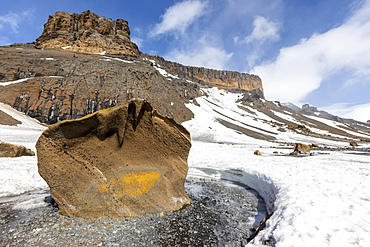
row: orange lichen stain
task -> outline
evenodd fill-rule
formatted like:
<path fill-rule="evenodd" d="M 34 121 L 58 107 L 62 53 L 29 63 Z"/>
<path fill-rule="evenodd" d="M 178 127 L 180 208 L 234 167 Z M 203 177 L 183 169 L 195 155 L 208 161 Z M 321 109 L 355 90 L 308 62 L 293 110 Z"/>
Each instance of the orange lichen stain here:
<path fill-rule="evenodd" d="M 135 172 L 120 174 L 120 176 L 109 181 L 105 184 L 101 184 L 97 186 L 97 187 L 101 193 L 107 193 L 114 198 L 119 198 L 123 196 L 134 197 L 141 196 L 150 190 L 161 175 L 158 171 L 139 171 Z"/>

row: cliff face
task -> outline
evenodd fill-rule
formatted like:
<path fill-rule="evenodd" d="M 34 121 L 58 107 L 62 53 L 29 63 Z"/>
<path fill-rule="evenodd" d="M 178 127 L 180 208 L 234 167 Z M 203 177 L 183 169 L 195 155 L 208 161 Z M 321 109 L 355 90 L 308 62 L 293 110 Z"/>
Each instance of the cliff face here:
<path fill-rule="evenodd" d="M 126 21 L 119 19 L 115 21 L 86 11 L 80 14 L 71 14 L 64 12 L 56 12 L 55 16 L 50 16 L 43 33 L 37 40 L 36 47 L 43 47 L 49 49 L 35 49 L 34 44 L 20 44 L 7 47 L 0 47 L 0 101 L 6 103 L 44 123 L 55 123 L 62 120 L 78 118 L 102 109 L 108 108 L 127 101 L 132 98 L 145 98 L 155 107 L 160 114 L 172 117 L 179 123 L 193 118 L 193 114 L 185 105 L 203 94 L 199 88 L 216 86 L 225 90 L 242 92 L 247 98 L 247 93 L 252 92 L 257 97 L 263 97 L 262 82 L 258 76 L 235 72 L 223 71 L 187 66 L 167 61 L 160 57 L 143 54 L 139 52 L 136 45 L 130 41 L 130 32 Z M 105 56 L 94 54 L 103 51 L 111 54 Z M 26 79 L 15 83 L 1 83 L 15 81 L 21 79 Z M 64 46 L 72 46 L 66 50 L 59 49 Z"/>
<path fill-rule="evenodd" d="M 153 60 L 166 70 L 172 74 L 176 74 L 180 77 L 195 83 L 207 83 L 211 86 L 215 86 L 225 90 L 232 89 L 240 89 L 250 91 L 256 90 L 260 92 L 263 98 L 264 96 L 263 89 L 261 80 L 258 76 L 245 73 L 241 73 L 232 71 L 226 71 L 210 69 L 205 68 L 201 67 L 185 66 L 177 63 L 164 60 L 162 57 L 156 56 L 143 55 Z"/>
<path fill-rule="evenodd" d="M 67 49 L 80 52 L 99 53 L 105 51 L 108 53 L 119 54 L 137 55 L 139 52 L 137 46 L 130 39 L 130 32 L 127 21 L 118 18 L 117 21 L 104 17 L 100 17 L 88 10 L 80 14 L 74 13 L 72 14 L 60 11 L 56 12 L 54 16 L 50 15 L 46 24 L 44 24 L 44 30 L 41 36 L 36 39 L 36 46 L 43 48 L 55 48 L 68 47 Z"/>
<path fill-rule="evenodd" d="M 102 109 L 108 108 L 127 101 L 132 98 L 145 98 L 163 115 L 175 118 L 177 122 L 182 122 L 191 118 L 193 114 L 184 104 L 200 95 L 199 85 L 182 79 L 173 79 L 163 76 L 149 61 L 122 55 L 112 56 L 104 56 L 48 49 L 42 50 L 22 47 L 0 47 L 0 74 L 4 75 L 0 83 L 0 101 L 6 103 L 44 123 L 55 123 L 62 120 L 78 118 Z M 23 79 L 8 85 L 1 83 Z"/>

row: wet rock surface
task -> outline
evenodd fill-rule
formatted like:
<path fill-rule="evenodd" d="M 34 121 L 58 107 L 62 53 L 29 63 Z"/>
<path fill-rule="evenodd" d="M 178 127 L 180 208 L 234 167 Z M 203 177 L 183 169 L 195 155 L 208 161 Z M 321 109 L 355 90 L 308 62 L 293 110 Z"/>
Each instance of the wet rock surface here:
<path fill-rule="evenodd" d="M 253 234 L 253 228 L 258 226 L 260 222 L 253 223 L 258 213 L 261 219 L 266 215 L 265 206 L 262 199 L 256 195 L 254 191 L 247 190 L 245 186 L 226 181 L 215 181 L 208 179 L 188 178 L 186 182 L 186 191 L 192 201 L 192 205 L 183 210 L 167 213 L 149 214 L 138 217 L 115 219 L 108 218 L 86 219 L 74 217 L 70 218 L 58 215 L 57 209 L 51 206 L 21 211 L 12 209 L 11 203 L 0 203 L 0 245 L 5 246 L 227 246 L 239 246 L 247 244 L 248 237 Z"/>

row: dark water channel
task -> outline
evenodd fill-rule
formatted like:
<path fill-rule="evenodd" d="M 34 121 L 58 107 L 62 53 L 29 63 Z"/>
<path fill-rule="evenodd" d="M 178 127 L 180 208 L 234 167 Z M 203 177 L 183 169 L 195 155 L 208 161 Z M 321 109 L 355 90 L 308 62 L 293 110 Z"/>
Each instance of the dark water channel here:
<path fill-rule="evenodd" d="M 129 218 L 115 219 L 100 218 L 95 219 L 70 218 L 58 215 L 57 209 L 50 206 L 31 209 L 17 210 L 12 209 L 23 197 L 14 197 L 14 200 L 0 200 L 0 246 L 144 246 L 242 246 L 247 244 L 248 237 L 252 234 L 262 218 L 266 216 L 266 208 L 264 203 L 257 193 L 243 184 L 222 180 L 213 180 L 209 178 L 193 177 L 188 177 L 185 186 L 187 192 L 192 201 L 192 205 L 183 210 L 161 214 L 152 214 Z"/>

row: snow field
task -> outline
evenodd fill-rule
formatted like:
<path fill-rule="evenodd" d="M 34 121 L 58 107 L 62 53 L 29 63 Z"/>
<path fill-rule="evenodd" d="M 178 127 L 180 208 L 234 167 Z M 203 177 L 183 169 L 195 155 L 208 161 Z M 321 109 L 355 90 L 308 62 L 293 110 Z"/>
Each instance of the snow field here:
<path fill-rule="evenodd" d="M 274 155 L 273 151 L 281 151 L 287 154 L 293 150 L 270 148 L 275 144 L 243 135 L 218 123 L 215 117 L 224 119 L 245 128 L 239 121 L 274 132 L 274 128 L 265 122 L 269 117 L 255 110 L 256 116 L 240 109 L 235 104 L 235 100 L 241 96 L 216 89 L 207 89 L 208 98 L 204 96 L 197 99 L 201 107 L 190 104 L 186 105 L 195 113 L 195 118 L 182 124 L 190 131 L 193 142 L 188 161 L 190 175 L 206 176 L 227 179 L 243 183 L 254 189 L 264 198 L 269 213 L 274 213 L 266 224 L 266 228 L 251 242 L 249 246 L 263 246 L 263 242 L 269 240 L 279 247 L 300 246 L 370 246 L 370 162 L 369 155 L 356 155 L 349 152 L 314 152 L 314 156 L 296 157 L 285 155 Z M 0 158 L 0 197 L 13 196 L 30 191 L 47 189 L 47 185 L 37 172 L 37 157 Z M 20 144 L 35 150 L 34 146 L 39 136 L 45 128 L 36 121 L 14 110 L 10 107 L 0 103 L 0 109 L 23 123 L 17 126 L 0 126 L 0 140 L 16 144 Z M 339 146 L 344 144 L 318 138 L 316 139 L 292 133 L 278 133 L 278 141 L 321 143 L 331 146 Z M 40 198 L 31 198 L 18 204 L 19 209 L 44 206 Z M 220 171 L 213 173 L 204 173 L 205 168 Z M 257 149 L 261 151 L 262 156 L 257 156 L 252 153 Z M 215 112 L 215 110 L 236 120 L 230 119 Z M 261 217 L 257 219 L 257 224 Z"/>
<path fill-rule="evenodd" d="M 255 144 L 233 145 L 198 142 L 193 142 L 188 162 L 191 170 L 199 168 L 217 169 L 230 172 L 222 173 L 224 178 L 244 183 L 257 191 L 265 200 L 269 213 L 273 212 L 272 217 L 267 222 L 267 227 L 252 241 L 251 246 L 262 246 L 263 241 L 273 238 L 277 246 L 367 246 L 370 242 L 370 187 L 369 180 L 370 168 L 369 157 L 333 152 L 306 157 L 281 156 L 271 154 L 275 149 L 266 146 L 262 148 Z M 262 152 L 262 156 L 257 156 L 252 153 L 256 148 Z M 220 175 L 214 174 L 215 178 Z"/>
<path fill-rule="evenodd" d="M 293 150 L 270 148 L 278 145 L 266 141 L 254 139 L 223 126 L 215 118 L 220 118 L 248 129 L 249 127 L 242 125 L 238 121 L 252 125 L 251 118 L 255 122 L 253 126 L 274 132 L 270 125 L 264 121 L 269 121 L 269 117 L 258 111 L 252 110 L 256 115 L 240 110 L 235 103 L 238 95 L 225 92 L 216 88 L 204 89 L 208 96 L 197 97 L 198 106 L 187 104 L 188 108 L 193 111 L 195 118 L 182 124 L 190 131 L 193 142 L 188 161 L 190 168 L 190 173 L 201 169 L 207 168 L 221 171 L 210 176 L 217 178 L 222 177 L 244 183 L 257 191 L 264 199 L 269 213 L 274 212 L 267 222 L 267 226 L 249 245 L 254 246 L 263 246 L 264 242 L 269 240 L 277 246 L 285 247 L 296 246 L 370 246 L 370 162 L 369 155 L 359 155 L 343 152 L 317 152 L 313 151 L 314 155 L 306 157 L 296 157 L 287 155 Z M 277 141 L 288 142 L 300 142 L 308 144 L 314 143 L 335 147 L 344 147 L 347 143 L 309 137 L 292 132 L 282 132 L 277 135 Z M 262 156 L 257 156 L 252 153 L 257 149 L 261 151 Z M 280 118 L 291 119 L 290 115 L 279 114 Z M 274 151 L 284 152 L 284 156 L 273 154 Z M 319 121 L 323 119 L 314 117 Z"/>
<path fill-rule="evenodd" d="M 37 168 L 37 156 L 22 156 L 24 157 L 10 158 L 0 158 L 0 172 L 1 176 L 0 183 L 0 197 L 14 196 L 37 189 L 42 189 L 47 188 L 47 183 L 39 176 Z M 46 128 L 40 124 L 37 120 L 31 118 L 22 113 L 15 110 L 6 104 L 0 103 L 0 110 L 23 123 L 16 126 L 12 126 L 0 125 L 0 141 L 2 141 L 17 145 L 22 145 L 34 151 L 36 151 L 35 145 L 39 137 Z"/>

